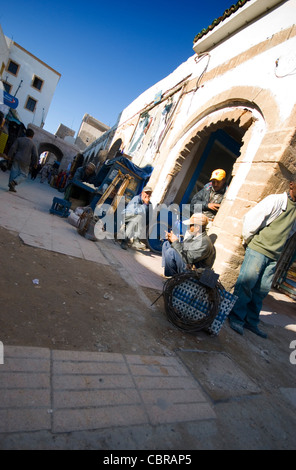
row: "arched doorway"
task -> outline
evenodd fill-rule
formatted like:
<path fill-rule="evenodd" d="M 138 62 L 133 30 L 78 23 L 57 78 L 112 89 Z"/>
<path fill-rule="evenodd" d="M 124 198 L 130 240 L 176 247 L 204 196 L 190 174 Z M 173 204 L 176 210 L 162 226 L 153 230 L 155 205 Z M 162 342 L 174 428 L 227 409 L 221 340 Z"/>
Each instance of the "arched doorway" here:
<path fill-rule="evenodd" d="M 54 161 L 61 162 L 61 161 L 63 157 L 63 152 L 56 146 L 50 143 L 43 142 L 39 144 L 38 149 L 39 156 L 45 152 L 49 153 L 48 154 L 46 158 L 42 163 L 49 162 L 53 163 Z"/>
<path fill-rule="evenodd" d="M 194 195 L 208 182 L 212 171 L 218 168 L 222 168 L 226 171 L 227 179 L 227 183 L 230 184 L 233 165 L 240 153 L 240 148 L 242 144 L 241 139 L 237 140 L 232 137 L 224 130 L 220 129 L 210 134 L 210 135 L 200 158 L 193 158 L 192 169 L 190 168 L 189 173 L 191 177 L 183 195 L 180 203 L 185 204 L 189 203 Z"/>
<path fill-rule="evenodd" d="M 194 195 L 209 181 L 212 171 L 218 168 L 226 170 L 228 186 L 232 182 L 233 168 L 236 161 L 241 155 L 242 150 L 248 139 L 247 134 L 255 119 L 252 111 L 244 107 L 236 108 L 231 108 L 227 107 L 207 116 L 204 120 L 192 127 L 191 131 L 186 133 L 186 137 L 182 139 L 182 145 L 179 149 L 175 159 L 173 168 L 169 172 L 167 178 L 168 183 L 163 198 L 163 202 L 168 203 L 173 202 L 180 205 L 189 203 Z"/>

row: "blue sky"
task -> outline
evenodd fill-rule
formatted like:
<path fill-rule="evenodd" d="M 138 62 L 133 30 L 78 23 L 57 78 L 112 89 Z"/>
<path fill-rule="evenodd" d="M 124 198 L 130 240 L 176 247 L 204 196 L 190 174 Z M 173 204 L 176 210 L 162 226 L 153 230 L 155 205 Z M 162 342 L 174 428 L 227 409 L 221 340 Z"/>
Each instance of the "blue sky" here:
<path fill-rule="evenodd" d="M 110 2 L 95 0 L 80 1 L 74 0 L 47 1 L 11 0 L 0 12 L 0 23 L 4 34 L 22 46 L 61 74 L 46 120 L 44 129 L 54 134 L 61 122 L 77 132 L 84 114 L 89 114 L 109 126 L 114 125 L 120 112 L 148 88 L 166 76 L 195 53 L 192 48 L 194 36 L 211 23 L 236 1 L 226 0 L 213 0 L 209 2 L 197 0 L 149 0 L 149 2 L 114 0 Z"/>

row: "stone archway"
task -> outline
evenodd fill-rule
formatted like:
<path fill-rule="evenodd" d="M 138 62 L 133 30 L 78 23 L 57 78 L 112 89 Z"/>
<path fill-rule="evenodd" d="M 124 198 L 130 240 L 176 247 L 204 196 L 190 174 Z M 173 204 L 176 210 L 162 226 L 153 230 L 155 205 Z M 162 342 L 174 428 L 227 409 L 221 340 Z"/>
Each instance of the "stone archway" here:
<path fill-rule="evenodd" d="M 226 108 L 219 106 L 219 111 L 213 111 L 208 114 L 204 113 L 201 120 L 197 119 L 192 127 L 188 126 L 181 139 L 175 139 L 175 148 L 169 150 L 174 152 L 175 157 L 167 174 L 164 196 L 164 202 L 169 201 L 171 188 L 181 173 L 182 169 L 194 151 L 201 152 L 210 134 L 220 128 L 237 131 L 241 134 L 242 144 L 242 152 L 233 167 L 233 180 L 209 233 L 216 236 L 216 249 L 217 255 L 214 267 L 215 271 L 220 274 L 220 280 L 227 289 L 231 289 L 235 283 L 244 254 L 241 242 L 241 231 L 243 216 L 251 207 L 270 193 L 277 193 L 285 190 L 288 182 L 284 180 L 291 173 L 295 172 L 295 121 L 290 118 L 282 123 L 276 118 L 275 105 L 272 110 L 273 98 L 266 92 L 262 92 L 260 96 L 260 108 L 253 103 L 245 101 L 243 106 L 237 106 L 237 101 L 230 106 L 228 101 Z"/>
<path fill-rule="evenodd" d="M 225 108 L 221 105 L 202 114 L 198 120 L 196 117 L 192 125 L 184 126 L 183 136 L 176 137 L 172 146 L 167 151 L 171 156 L 170 162 L 165 161 L 167 168 L 162 174 L 166 176 L 162 182 L 163 194 L 161 202 L 169 204 L 174 200 L 178 189 L 183 183 L 182 179 L 190 169 L 188 162 L 194 158 L 198 161 L 211 135 L 221 129 L 234 137 L 241 143 L 241 153 L 233 165 L 232 174 L 232 179 L 228 192 L 235 186 L 234 196 L 227 201 L 224 200 L 222 205 L 209 232 L 215 235 L 217 256 L 214 268 L 221 277 L 221 281 L 226 283 L 225 287 L 229 288 L 234 284 L 243 255 L 240 238 L 242 217 L 251 204 L 246 196 L 243 202 L 236 196 L 244 189 L 245 180 L 253 164 L 254 157 L 258 153 L 265 130 L 266 124 L 262 114 L 258 108 L 247 102 L 235 100 L 232 104 L 224 101 Z M 268 174 L 265 175 L 268 181 Z"/>
<path fill-rule="evenodd" d="M 28 127 L 32 128 L 34 132 L 34 136 L 33 139 L 35 143 L 40 154 L 46 151 L 53 153 L 57 161 L 61 162 L 60 168 L 61 170 L 67 168 L 68 164 L 73 161 L 74 157 L 82 151 L 75 145 L 70 144 L 64 140 L 59 137 L 48 132 L 32 124 L 29 124 Z"/>
<path fill-rule="evenodd" d="M 56 146 L 52 144 L 45 142 L 41 142 L 38 147 L 38 151 L 39 155 L 40 155 L 45 152 L 49 152 L 50 154 L 54 154 L 55 158 L 58 162 L 61 162 L 63 155 L 62 151 Z"/>
<path fill-rule="evenodd" d="M 211 135 L 220 130 L 225 131 L 228 135 L 232 137 L 242 146 L 247 142 L 247 132 L 256 119 L 250 109 L 246 108 L 229 108 L 210 114 L 195 128 L 190 131 L 177 154 L 170 171 L 167 173 L 167 182 L 165 190 L 163 194 L 162 202 L 169 200 L 171 201 L 177 193 L 174 194 L 173 186 L 181 187 L 183 183 L 183 178 L 186 185 L 186 176 L 190 171 L 190 167 L 184 171 L 184 165 L 187 160 L 194 157 L 196 165 Z M 179 174 L 183 172 L 183 175 Z"/>

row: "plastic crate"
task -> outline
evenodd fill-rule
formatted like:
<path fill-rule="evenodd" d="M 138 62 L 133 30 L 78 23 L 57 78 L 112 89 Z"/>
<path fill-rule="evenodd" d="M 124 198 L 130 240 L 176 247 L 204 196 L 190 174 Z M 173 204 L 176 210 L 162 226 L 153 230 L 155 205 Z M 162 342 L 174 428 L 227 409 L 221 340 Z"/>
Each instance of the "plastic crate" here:
<path fill-rule="evenodd" d="M 70 212 L 71 202 L 55 197 L 54 196 L 51 208 L 49 212 L 52 214 L 55 214 L 65 218 L 69 216 Z"/>

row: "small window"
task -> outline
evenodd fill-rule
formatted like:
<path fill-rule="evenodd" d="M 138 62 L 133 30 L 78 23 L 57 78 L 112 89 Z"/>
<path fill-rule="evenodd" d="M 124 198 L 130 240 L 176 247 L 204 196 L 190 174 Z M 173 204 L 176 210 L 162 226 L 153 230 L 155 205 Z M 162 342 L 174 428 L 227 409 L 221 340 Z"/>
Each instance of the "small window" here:
<path fill-rule="evenodd" d="M 7 67 L 7 71 L 16 76 L 17 76 L 19 69 L 19 64 L 18 64 L 15 62 L 11 60 L 10 60 Z"/>
<path fill-rule="evenodd" d="M 38 77 L 36 76 L 33 77 L 32 86 L 40 91 L 43 85 L 44 81 Z"/>
<path fill-rule="evenodd" d="M 4 89 L 6 92 L 10 94 L 10 93 L 12 86 L 12 85 L 6 82 L 3 82 Z"/>
<path fill-rule="evenodd" d="M 37 101 L 33 99 L 33 98 L 29 96 L 25 105 L 25 108 L 30 111 L 33 112 L 34 112 L 37 104 Z"/>

